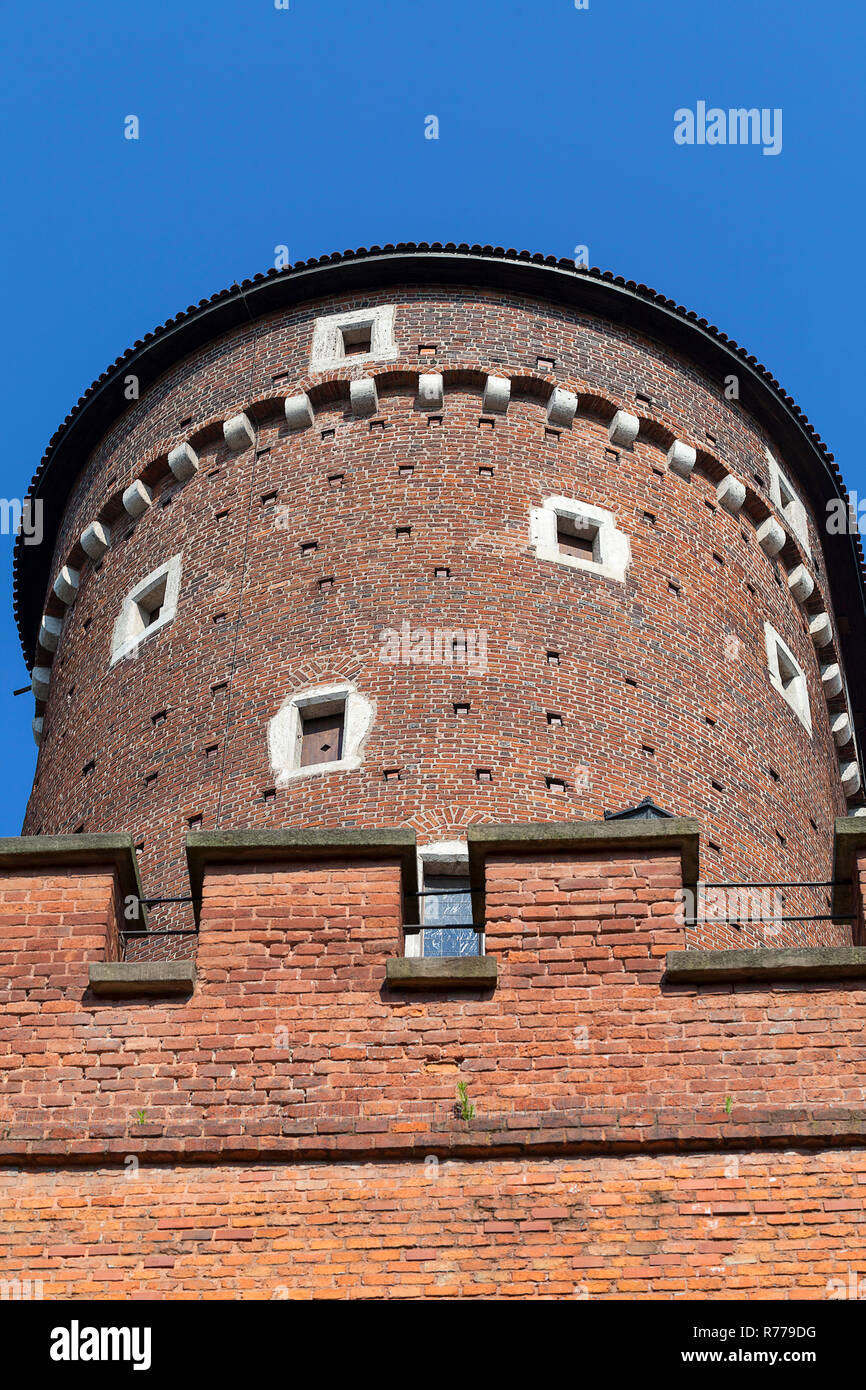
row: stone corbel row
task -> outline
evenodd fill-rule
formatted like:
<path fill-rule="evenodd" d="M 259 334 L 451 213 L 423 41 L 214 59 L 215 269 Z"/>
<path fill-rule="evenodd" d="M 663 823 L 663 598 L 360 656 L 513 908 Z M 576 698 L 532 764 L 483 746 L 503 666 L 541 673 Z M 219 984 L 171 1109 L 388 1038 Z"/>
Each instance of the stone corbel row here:
<path fill-rule="evenodd" d="M 547 399 L 545 418 L 549 428 L 570 429 L 580 406 L 578 392 L 556 385 Z M 368 375 L 347 381 L 350 407 L 355 418 L 369 418 L 380 411 L 376 378 Z M 747 500 L 747 487 L 713 455 L 714 462 L 726 473 L 716 488 L 717 504 L 732 516 L 738 516 Z M 284 416 L 290 432 L 301 432 L 315 425 L 315 408 L 307 391 L 301 391 L 284 399 Z M 487 373 L 482 392 L 482 411 L 505 416 L 511 399 L 511 378 Z M 772 514 L 756 527 L 756 541 L 770 559 L 779 553 L 790 538 L 802 555 L 799 543 Z M 256 429 L 245 411 L 223 421 L 223 440 L 232 451 L 241 452 L 255 443 Z M 640 417 L 623 409 L 616 409 L 607 429 L 610 445 L 631 448 L 640 434 Z M 430 413 L 443 409 L 445 390 L 442 372 L 418 374 L 417 409 Z M 185 484 L 199 471 L 199 457 L 190 443 L 184 440 L 168 452 L 167 465 L 179 483 Z M 688 481 L 697 463 L 697 449 L 680 439 L 673 439 L 666 453 L 668 470 Z M 81 547 L 91 559 L 99 560 L 111 542 L 111 526 L 98 520 L 90 523 L 80 536 Z M 122 493 L 122 504 L 129 517 L 138 518 L 152 505 L 153 491 L 139 477 Z M 814 580 L 802 558 L 788 576 L 788 587 L 796 602 L 803 606 L 815 590 Z M 841 694 L 844 682 L 835 649 L 821 665 L 822 688 L 828 701 Z M 66 564 L 61 569 L 52 588 L 56 597 L 68 607 L 74 601 L 80 581 L 80 571 Z M 816 648 L 822 651 L 835 643 L 831 617 L 823 610 L 809 617 L 809 631 Z M 63 621 L 45 614 L 38 639 L 45 650 L 55 651 Z M 840 761 L 840 774 L 847 797 L 855 796 L 862 785 L 857 761 Z M 848 710 L 831 717 L 834 739 L 841 750 L 853 737 Z M 37 666 L 32 673 L 33 694 L 38 701 L 47 699 L 51 666 Z M 33 720 L 34 738 L 40 743 L 43 721 L 39 716 Z"/>
<path fill-rule="evenodd" d="M 790 538 L 797 547 L 801 560 L 788 574 L 788 587 L 797 604 L 803 606 L 814 592 L 815 582 L 804 561 L 799 543 L 774 516 L 770 515 L 756 527 L 756 540 L 769 559 L 779 554 Z M 835 636 L 831 619 L 825 609 L 807 616 L 810 636 L 817 651 L 824 652 L 829 659 L 819 660 L 822 688 L 827 702 L 843 693 L 844 680 L 835 648 Z M 746 485 L 728 472 L 715 489 L 717 504 L 732 516 L 739 516 L 748 496 Z M 611 444 L 631 447 L 639 435 L 639 417 L 619 409 L 608 427 Z M 672 472 L 686 480 L 690 477 L 697 460 L 696 448 L 676 439 L 667 450 L 667 465 Z M 838 713 L 828 709 L 835 744 L 841 751 L 853 741 L 853 726 L 848 708 Z M 849 799 L 859 792 L 862 783 L 858 761 L 846 759 L 840 752 L 839 768 L 843 789 Z"/>
<path fill-rule="evenodd" d="M 169 469 L 179 484 L 184 484 L 195 476 L 201 466 L 198 454 L 188 441 L 183 441 L 168 452 L 167 461 Z M 82 550 L 95 562 L 101 559 L 111 542 L 113 527 L 105 521 L 93 520 L 81 534 L 79 540 Z M 223 437 L 229 448 L 237 452 L 255 442 L 255 430 L 247 414 L 243 412 L 223 422 Z M 139 478 L 127 487 L 121 498 L 123 508 L 130 518 L 137 519 L 149 509 L 153 500 L 153 490 Z M 81 571 L 68 563 L 62 566 L 53 585 L 54 596 L 68 609 L 74 602 L 80 585 Z M 38 641 L 44 650 L 54 654 L 59 643 L 64 620 L 45 613 L 42 617 Z M 31 687 L 35 700 L 44 702 L 48 699 L 51 671 L 51 665 L 39 665 L 32 668 Z M 38 714 L 31 722 L 36 745 L 41 743 L 44 721 Z"/>

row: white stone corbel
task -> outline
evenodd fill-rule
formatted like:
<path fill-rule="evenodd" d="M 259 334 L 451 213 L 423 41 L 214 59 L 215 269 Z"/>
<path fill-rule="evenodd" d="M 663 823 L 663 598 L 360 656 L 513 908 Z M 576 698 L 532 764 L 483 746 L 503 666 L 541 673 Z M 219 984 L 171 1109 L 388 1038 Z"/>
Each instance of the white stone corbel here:
<path fill-rule="evenodd" d="M 856 761 L 850 761 L 840 765 L 840 773 L 844 794 L 849 798 L 853 797 L 859 791 L 861 784 L 860 770 Z"/>
<path fill-rule="evenodd" d="M 546 418 L 548 426 L 556 427 L 571 428 L 577 408 L 578 400 L 576 393 L 560 387 L 555 387 L 547 403 Z"/>
<path fill-rule="evenodd" d="M 134 519 L 143 514 L 152 503 L 153 497 L 152 490 L 140 480 L 136 480 L 125 490 L 122 496 L 122 504 L 127 513 Z"/>
<path fill-rule="evenodd" d="M 76 596 L 80 580 L 80 572 L 68 566 L 63 566 L 54 581 L 53 592 L 66 605 L 72 604 Z"/>
<path fill-rule="evenodd" d="M 32 723 L 32 730 L 34 741 L 37 746 L 41 745 L 43 733 L 44 721 L 43 717 L 38 716 L 33 718 Z"/>
<path fill-rule="evenodd" d="M 51 668 L 47 666 L 34 666 L 31 673 L 31 689 L 35 699 L 44 701 L 48 698 L 51 673 Z"/>
<path fill-rule="evenodd" d="M 757 529 L 756 538 L 760 547 L 770 558 L 781 552 L 786 540 L 786 533 L 783 526 L 772 517 L 768 517 Z"/>
<path fill-rule="evenodd" d="M 295 431 L 305 430 L 314 424 L 314 413 L 312 404 L 307 393 L 303 392 L 285 399 L 284 408 L 286 421 L 290 430 Z"/>
<path fill-rule="evenodd" d="M 671 445 L 667 453 L 667 464 L 669 469 L 677 475 L 685 479 L 689 479 L 696 463 L 696 448 L 676 439 Z"/>
<path fill-rule="evenodd" d="M 610 423 L 608 432 L 610 444 L 630 447 L 638 436 L 640 423 L 638 417 L 624 410 L 617 410 Z"/>
<path fill-rule="evenodd" d="M 43 649 L 52 652 L 56 651 L 62 630 L 62 620 L 45 614 L 42 618 L 39 633 L 39 642 Z"/>
<path fill-rule="evenodd" d="M 255 443 L 255 430 L 247 414 L 242 412 L 224 421 L 223 426 L 223 434 L 226 445 L 235 452 L 240 452 Z"/>
<path fill-rule="evenodd" d="M 195 475 L 199 467 L 199 460 L 195 451 L 189 443 L 185 441 L 174 448 L 168 455 L 168 465 L 177 480 L 182 483 L 186 482 Z"/>
<path fill-rule="evenodd" d="M 79 543 L 92 560 L 99 560 L 110 544 L 111 528 L 103 523 L 94 520 L 81 534 Z"/>
<path fill-rule="evenodd" d="M 502 414 L 506 413 L 510 401 L 511 385 L 510 379 L 488 374 L 485 383 L 482 400 L 482 409 L 485 413 Z"/>
<path fill-rule="evenodd" d="M 809 623 L 810 636 L 817 647 L 823 647 L 829 644 L 833 638 L 832 624 L 827 613 L 823 611 L 814 616 Z"/>
<path fill-rule="evenodd" d="M 444 401 L 444 392 L 443 377 L 441 373 L 420 373 L 418 380 L 418 406 L 423 411 L 437 411 L 442 409 Z"/>
<path fill-rule="evenodd" d="M 369 377 L 355 379 L 350 382 L 350 401 L 352 412 L 356 417 L 366 417 L 376 414 L 379 408 L 377 390 L 375 380 Z"/>
<path fill-rule="evenodd" d="M 820 668 L 822 687 L 826 699 L 830 699 L 840 694 L 843 687 L 842 674 L 838 663 L 823 663 Z"/>
<path fill-rule="evenodd" d="M 814 590 L 814 582 L 806 567 L 799 563 L 790 573 L 788 577 L 788 587 L 793 597 L 799 602 L 803 602 L 810 597 Z"/>
<path fill-rule="evenodd" d="M 831 720 L 831 731 L 837 746 L 843 747 L 851 741 L 853 733 L 849 712 L 845 709 Z"/>
<path fill-rule="evenodd" d="M 718 485 L 716 489 L 716 497 L 718 505 L 732 515 L 738 515 L 742 508 L 746 499 L 746 486 L 732 475 L 728 474 Z"/>

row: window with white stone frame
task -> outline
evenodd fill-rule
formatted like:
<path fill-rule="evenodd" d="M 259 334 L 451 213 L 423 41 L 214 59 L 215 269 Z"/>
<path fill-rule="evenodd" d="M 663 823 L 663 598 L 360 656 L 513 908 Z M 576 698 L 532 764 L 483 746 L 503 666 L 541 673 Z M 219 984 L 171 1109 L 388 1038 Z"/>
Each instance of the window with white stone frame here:
<path fill-rule="evenodd" d="M 418 853 L 419 883 L 418 911 L 415 921 L 404 927 L 405 953 L 407 957 L 451 957 L 484 955 L 484 934 L 474 928 L 467 845 L 461 841 L 444 841 L 420 848 Z"/>
<path fill-rule="evenodd" d="M 810 734 L 812 730 L 811 712 L 806 675 L 793 653 L 781 637 L 769 623 L 765 622 L 764 627 L 767 659 L 770 682 L 786 701 Z"/>
<path fill-rule="evenodd" d="M 268 726 L 268 745 L 271 767 L 279 787 L 297 778 L 355 769 L 361 765 L 364 743 L 372 725 L 375 711 L 373 703 L 363 696 L 351 682 L 344 682 L 305 689 L 289 696 Z"/>
<path fill-rule="evenodd" d="M 317 318 L 314 325 L 310 367 L 312 371 L 327 370 L 349 362 L 382 361 L 397 358 L 397 349 L 394 340 L 394 305 L 376 307 Z"/>
<path fill-rule="evenodd" d="M 811 554 L 808 529 L 807 514 L 792 485 L 774 457 L 767 451 L 766 455 L 769 474 L 769 487 L 770 499 L 783 516 L 807 553 Z"/>
<path fill-rule="evenodd" d="M 553 496 L 546 498 L 541 507 L 531 508 L 530 541 L 537 557 L 623 582 L 631 560 L 629 537 L 618 529 L 614 514 L 599 507 L 570 498 Z"/>
<path fill-rule="evenodd" d="M 181 580 L 181 556 L 178 554 L 143 578 L 130 592 L 125 599 L 113 629 L 110 665 L 126 658 L 136 656 L 143 643 L 153 637 L 173 620 L 176 614 Z"/>

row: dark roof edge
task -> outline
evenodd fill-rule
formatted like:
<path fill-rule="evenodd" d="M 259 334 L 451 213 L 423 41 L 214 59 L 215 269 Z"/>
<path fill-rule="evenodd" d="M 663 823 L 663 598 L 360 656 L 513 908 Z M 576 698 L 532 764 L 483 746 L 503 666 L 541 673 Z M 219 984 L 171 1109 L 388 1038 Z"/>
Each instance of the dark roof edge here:
<path fill-rule="evenodd" d="M 44 541 L 38 546 L 24 546 L 22 533 L 16 538 L 14 562 L 14 610 L 27 667 L 31 667 L 56 536 L 66 497 L 87 456 L 127 406 L 119 383 L 133 365 L 151 382 L 203 344 L 288 305 L 336 293 L 402 283 L 481 284 L 560 303 L 636 329 L 673 350 L 721 381 L 733 363 L 740 379 L 739 405 L 762 425 L 809 494 L 818 513 L 829 497 L 848 497 L 835 459 L 798 406 L 763 365 L 715 326 L 648 287 L 597 269 L 577 269 L 571 260 L 484 246 L 403 243 L 334 254 L 242 281 L 189 308 L 136 342 L 91 385 L 52 437 L 27 493 L 43 500 Z M 827 538 L 825 553 L 835 600 L 851 591 L 852 608 L 842 605 L 853 631 L 845 642 L 849 679 L 857 685 L 858 708 L 866 707 L 866 673 L 858 679 L 856 654 L 866 643 L 866 576 L 861 539 L 857 533 Z"/>

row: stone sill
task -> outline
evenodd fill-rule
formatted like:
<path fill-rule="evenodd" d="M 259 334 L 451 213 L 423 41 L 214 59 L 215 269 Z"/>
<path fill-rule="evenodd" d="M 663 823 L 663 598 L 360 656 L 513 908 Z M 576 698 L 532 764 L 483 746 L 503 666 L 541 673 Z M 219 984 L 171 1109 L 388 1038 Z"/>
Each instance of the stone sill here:
<path fill-rule="evenodd" d="M 195 984 L 195 966 L 192 960 L 183 961 L 135 962 L 112 962 L 92 964 L 89 968 L 89 982 L 91 991 L 101 997 L 125 997 L 147 995 L 187 995 L 193 992 Z"/>
<path fill-rule="evenodd" d="M 789 980 L 817 981 L 831 979 L 866 978 L 866 947 L 819 947 L 815 948 L 757 948 L 749 950 L 696 950 L 667 952 L 664 980 L 671 983 L 693 983 Z"/>
<path fill-rule="evenodd" d="M 386 966 L 386 983 L 391 989 L 422 990 L 465 988 L 493 989 L 496 985 L 498 976 L 496 957 L 487 956 L 469 957 L 437 957 L 419 958 L 400 957 L 388 958 Z"/>

